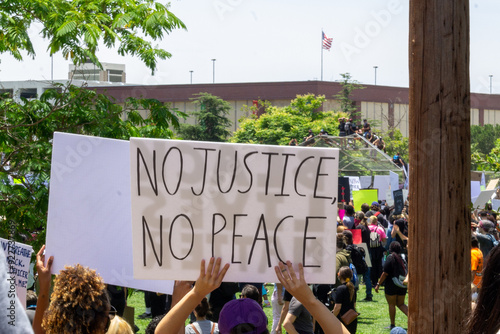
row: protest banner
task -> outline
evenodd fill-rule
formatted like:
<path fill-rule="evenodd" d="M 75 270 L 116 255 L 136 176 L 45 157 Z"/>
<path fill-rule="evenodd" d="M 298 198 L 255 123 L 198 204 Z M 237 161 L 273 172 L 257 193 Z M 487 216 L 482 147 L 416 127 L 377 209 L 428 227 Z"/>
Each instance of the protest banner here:
<path fill-rule="evenodd" d="M 360 190 L 361 188 L 360 178 L 356 176 L 349 176 L 349 182 L 351 193 L 351 199 L 353 199 L 352 191 L 356 190 Z"/>
<path fill-rule="evenodd" d="M 338 202 L 340 203 L 349 204 L 350 200 L 351 200 L 350 185 L 350 179 L 347 177 L 339 177 L 338 180 Z"/>
<path fill-rule="evenodd" d="M 387 191 L 386 189 L 386 205 L 391 206 L 395 205 L 394 204 L 394 200 L 393 197 L 392 190 L 388 189 Z"/>
<path fill-rule="evenodd" d="M 486 188 L 486 190 L 491 190 L 495 189 L 497 184 L 498 184 L 499 179 L 493 179 L 491 180 L 490 180 Z"/>
<path fill-rule="evenodd" d="M 32 248 L 31 246 L 11 240 L 0 238 L 0 243 L 5 254 L 8 266 L 7 279 L 10 283 L 15 285 L 15 292 L 23 307 L 26 308 L 26 294 L 28 279 Z M 7 298 L 7 296 L 2 296 L 2 298 Z"/>
<path fill-rule="evenodd" d="M 394 191 L 399 189 L 400 188 L 399 183 L 399 177 L 397 173 L 390 171 L 389 173 L 390 179 L 391 191 Z"/>
<path fill-rule="evenodd" d="M 61 133 L 55 133 L 53 143 L 48 220 L 46 242 L 46 256 L 54 256 L 52 272 L 56 274 L 67 265 L 81 264 L 97 271 L 106 283 L 138 289 L 171 294 L 173 289 L 173 281 L 145 280 L 137 280 L 133 278 L 131 214 L 130 203 L 130 171 L 129 142 L 125 141 Z"/>
<path fill-rule="evenodd" d="M 400 215 L 404 207 L 404 202 L 405 202 L 404 198 L 403 189 L 400 189 L 393 192 L 394 204 L 394 215 Z"/>
<path fill-rule="evenodd" d="M 474 200 L 473 204 L 473 208 L 484 208 L 484 205 L 490 201 L 491 197 L 495 192 L 495 189 L 491 189 L 493 190 L 485 190 L 481 191 L 478 197 Z"/>
<path fill-rule="evenodd" d="M 372 176 L 368 175 L 368 176 L 359 176 L 361 189 L 365 189 L 370 188 L 370 187 L 372 184 Z"/>
<path fill-rule="evenodd" d="M 231 267 L 225 277 L 225 281 L 264 282 L 276 281 L 274 267 L 280 261 L 303 262 L 307 283 L 332 283 L 335 278 L 335 268 L 330 263 L 335 254 L 338 183 L 338 149 L 235 144 L 132 138 L 130 144 L 131 193 L 134 278 L 177 279 L 192 280 L 198 278 L 200 260 L 212 257 L 222 257 L 223 263 L 230 263 Z"/>
<path fill-rule="evenodd" d="M 389 188 L 390 190 L 391 180 L 389 175 L 375 175 L 374 178 L 373 184 L 373 188 L 378 189 L 378 199 L 382 200 L 386 200 L 386 192 Z"/>
<path fill-rule="evenodd" d="M 353 202 L 355 210 L 356 211 L 360 211 L 361 209 L 361 205 L 366 202 L 369 206 L 373 202 L 378 200 L 378 190 L 376 189 L 365 189 L 361 190 L 353 191 Z"/>

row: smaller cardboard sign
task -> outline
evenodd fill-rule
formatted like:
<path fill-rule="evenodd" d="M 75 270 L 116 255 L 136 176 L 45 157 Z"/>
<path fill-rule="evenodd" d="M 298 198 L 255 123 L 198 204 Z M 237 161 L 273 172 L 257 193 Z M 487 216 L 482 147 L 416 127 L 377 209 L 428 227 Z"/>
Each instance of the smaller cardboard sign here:
<path fill-rule="evenodd" d="M 393 197 L 392 192 L 391 190 L 387 190 L 386 193 L 386 203 L 388 206 L 392 206 L 394 205 L 394 201 Z"/>
<path fill-rule="evenodd" d="M 473 207 L 476 208 L 484 207 L 484 205 L 488 202 L 495 191 L 494 189 L 492 190 L 487 190 L 481 191 L 481 192 L 478 197 L 477 197 L 473 203 Z"/>
<path fill-rule="evenodd" d="M 12 240 L 7 240 L 0 237 L 0 243 L 5 254 L 8 266 L 8 277 L 15 280 L 15 287 L 17 295 L 23 307 L 26 307 L 26 294 L 29 272 L 32 247 Z"/>
<path fill-rule="evenodd" d="M 379 190 L 378 195 L 380 200 L 386 200 L 385 196 L 386 194 L 386 190 L 390 189 L 391 180 L 389 175 L 375 175 L 373 183 L 373 188 L 375 188 Z"/>
<path fill-rule="evenodd" d="M 394 202 L 395 209 L 394 210 L 394 215 L 400 215 L 404 207 L 404 201 L 403 190 L 401 189 L 393 192 Z"/>
<path fill-rule="evenodd" d="M 369 253 L 368 248 L 366 243 L 361 243 L 356 246 L 363 248 L 365 252 L 365 259 L 364 257 L 366 264 L 367 262 L 367 266 L 371 268 L 372 266 L 372 265 Z"/>
<path fill-rule="evenodd" d="M 493 179 L 491 180 L 490 180 L 486 188 L 486 190 L 493 190 L 495 189 L 497 184 L 499 180 L 500 179 Z"/>
<path fill-rule="evenodd" d="M 338 177 L 338 202 L 348 204 L 350 201 L 351 197 L 350 188 L 349 177 Z"/>
<path fill-rule="evenodd" d="M 394 191 L 399 189 L 399 178 L 398 174 L 391 171 L 390 172 L 390 180 L 391 190 Z"/>
<path fill-rule="evenodd" d="M 366 189 L 371 187 L 370 186 L 372 185 L 372 176 L 360 176 L 360 184 L 362 189 Z"/>
<path fill-rule="evenodd" d="M 340 209 L 338 210 L 339 214 L 339 217 L 341 221 L 342 221 L 345 215 L 345 211 L 344 209 Z"/>
<path fill-rule="evenodd" d="M 361 188 L 360 178 L 356 176 L 357 177 L 349 177 L 350 188 L 351 192 L 351 199 L 353 199 L 353 197 L 352 192 L 355 190 L 360 190 Z"/>
<path fill-rule="evenodd" d="M 493 199 L 491 200 L 492 204 L 492 209 L 497 212 L 500 207 L 500 200 L 496 199 Z"/>
<path fill-rule="evenodd" d="M 365 189 L 361 190 L 353 191 L 353 202 L 355 210 L 356 211 L 360 211 L 361 209 L 361 205 L 364 203 L 370 204 L 375 201 L 378 201 L 378 190 L 376 189 Z"/>
<path fill-rule="evenodd" d="M 362 241 L 361 230 L 359 229 L 349 229 L 351 232 L 353 236 L 353 244 L 360 244 Z"/>

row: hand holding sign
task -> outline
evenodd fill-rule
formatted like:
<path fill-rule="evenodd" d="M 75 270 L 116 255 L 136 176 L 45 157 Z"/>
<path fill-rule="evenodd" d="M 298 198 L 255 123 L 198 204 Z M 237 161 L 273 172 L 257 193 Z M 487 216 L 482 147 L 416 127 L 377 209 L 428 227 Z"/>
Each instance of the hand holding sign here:
<path fill-rule="evenodd" d="M 201 260 L 200 271 L 200 275 L 196 282 L 193 290 L 194 294 L 202 298 L 207 295 L 220 286 L 224 277 L 226 273 L 229 268 L 229 264 L 227 262 L 222 269 L 220 269 L 221 263 L 221 257 L 216 260 L 212 257 L 209 261 L 208 266 L 205 273 L 205 260 Z"/>

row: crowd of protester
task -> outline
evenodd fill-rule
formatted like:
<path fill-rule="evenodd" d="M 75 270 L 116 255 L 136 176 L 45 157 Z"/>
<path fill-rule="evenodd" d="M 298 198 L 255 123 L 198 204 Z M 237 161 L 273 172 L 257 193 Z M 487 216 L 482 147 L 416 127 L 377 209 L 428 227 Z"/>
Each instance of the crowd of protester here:
<path fill-rule="evenodd" d="M 388 312 L 386 329 L 394 333 L 405 333 L 406 323 L 395 324 L 397 309 L 408 317 L 408 308 L 405 302 L 408 289 L 408 204 L 398 213 L 383 202 L 363 203 L 360 211 L 356 212 L 351 204 L 345 206 L 345 216 L 337 221 L 336 256 L 336 275 L 331 284 L 315 284 L 310 286 L 305 282 L 301 263 L 297 274 L 289 261 L 275 266 L 276 280 L 269 303 L 265 284 L 221 282 L 230 267 L 219 259 L 201 260 L 200 274 L 196 282 L 176 281 L 173 294 L 169 296 L 153 293 L 149 296 L 146 312 L 138 318 L 152 318 L 144 333 L 187 333 L 192 334 L 215 333 L 283 333 L 283 328 L 288 333 L 356 333 L 358 321 L 364 317 L 359 312 L 358 301 L 373 302 L 373 290 L 378 294 L 383 287 Z M 37 294 L 28 289 L 26 313 L 19 311 L 14 332 L 4 321 L 0 321 L 0 333 L 93 333 L 128 334 L 137 331 L 122 318 L 127 294 L 126 289 L 106 284 L 94 270 L 78 265 L 67 267 L 57 274 L 52 284 L 51 269 L 53 258 L 45 259 L 44 245 L 36 255 L 36 264 L 38 279 Z M 467 333 L 500 333 L 500 322 L 498 318 L 500 311 L 500 257 L 497 215 L 488 205 L 485 210 L 471 213 L 471 294 L 474 302 L 471 315 L 463 322 Z M 368 251 L 353 242 L 353 234 L 359 234 Z M 268 323 L 263 307 L 272 307 L 272 323 Z M 4 282 L 6 270 L 0 270 L 0 279 Z M 6 266 L 4 255 L 1 251 L 0 264 Z"/>

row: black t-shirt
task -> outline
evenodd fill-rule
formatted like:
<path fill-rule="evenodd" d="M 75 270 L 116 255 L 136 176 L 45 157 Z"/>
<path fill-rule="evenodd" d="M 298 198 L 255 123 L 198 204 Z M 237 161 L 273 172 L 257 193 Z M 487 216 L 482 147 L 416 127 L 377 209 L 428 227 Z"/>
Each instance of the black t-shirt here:
<path fill-rule="evenodd" d="M 406 220 L 402 219 L 399 219 L 395 221 L 394 224 L 398 226 L 401 233 L 407 237 L 408 237 L 408 224 Z M 406 249 L 407 242 L 406 240 L 402 240 L 399 235 L 400 234 L 396 234 L 396 241 L 398 241 L 404 249 L 405 247 Z"/>
<path fill-rule="evenodd" d="M 392 280 L 393 277 L 404 276 L 406 275 L 405 269 L 404 269 L 402 261 L 403 261 L 399 255 L 400 259 L 398 260 L 392 252 L 387 258 L 385 264 L 384 262 L 383 271 L 385 272 L 389 275 L 388 276 L 386 280 Z"/>
<path fill-rule="evenodd" d="M 337 287 L 335 294 L 335 304 L 341 304 L 341 309 L 337 317 L 340 319 L 342 315 L 343 315 L 350 309 L 354 309 L 354 303 L 356 299 L 355 300 L 354 295 L 351 301 L 350 299 L 350 295 L 348 287 L 344 284 L 341 285 Z"/>
<path fill-rule="evenodd" d="M 289 293 L 286 289 L 285 291 L 283 300 L 286 301 L 290 302 L 293 297 L 291 293 Z"/>
<path fill-rule="evenodd" d="M 368 246 L 370 243 L 370 231 L 368 227 L 362 224 L 359 224 L 357 227 L 357 229 L 360 229 L 361 231 L 362 242 L 367 244 Z"/>

